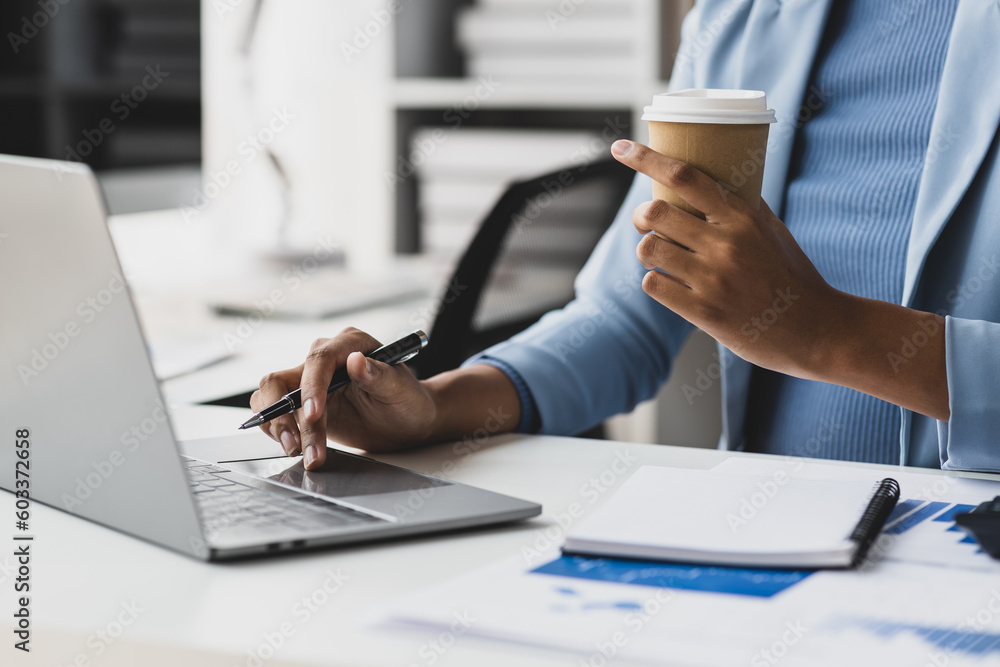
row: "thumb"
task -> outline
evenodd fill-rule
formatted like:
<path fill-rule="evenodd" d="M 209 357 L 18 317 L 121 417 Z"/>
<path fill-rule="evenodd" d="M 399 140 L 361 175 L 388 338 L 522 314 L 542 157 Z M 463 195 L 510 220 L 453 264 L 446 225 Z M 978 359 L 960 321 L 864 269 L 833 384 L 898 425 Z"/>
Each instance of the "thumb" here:
<path fill-rule="evenodd" d="M 398 393 L 399 387 L 398 377 L 395 371 L 391 366 L 369 358 L 358 352 L 354 352 L 347 358 L 347 367 L 348 373 L 356 387 L 377 399 L 389 399 Z"/>

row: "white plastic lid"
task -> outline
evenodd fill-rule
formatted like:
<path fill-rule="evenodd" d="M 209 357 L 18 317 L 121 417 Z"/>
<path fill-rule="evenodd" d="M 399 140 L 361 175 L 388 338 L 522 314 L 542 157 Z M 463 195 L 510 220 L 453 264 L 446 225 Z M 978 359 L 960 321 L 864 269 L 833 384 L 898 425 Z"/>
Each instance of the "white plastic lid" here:
<path fill-rule="evenodd" d="M 644 108 L 643 120 L 665 122 L 722 124 L 760 124 L 776 122 L 774 110 L 767 108 L 765 93 L 761 91 L 729 89 L 686 89 L 670 93 L 659 94 L 654 96 L 652 105 Z"/>

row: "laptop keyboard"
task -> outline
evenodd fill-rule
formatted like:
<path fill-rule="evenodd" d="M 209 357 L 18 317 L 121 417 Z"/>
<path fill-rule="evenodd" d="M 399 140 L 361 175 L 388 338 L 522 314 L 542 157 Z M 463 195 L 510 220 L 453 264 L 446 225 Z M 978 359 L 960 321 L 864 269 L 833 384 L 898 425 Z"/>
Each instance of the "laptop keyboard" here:
<path fill-rule="evenodd" d="M 224 467 L 186 459 L 186 469 L 192 492 L 201 513 L 206 536 L 210 537 L 236 525 L 247 525 L 264 534 L 283 532 L 290 528 L 308 532 L 386 521 L 379 518 L 308 495 L 291 492 L 287 495 L 240 483 L 221 474 L 231 472 Z"/>

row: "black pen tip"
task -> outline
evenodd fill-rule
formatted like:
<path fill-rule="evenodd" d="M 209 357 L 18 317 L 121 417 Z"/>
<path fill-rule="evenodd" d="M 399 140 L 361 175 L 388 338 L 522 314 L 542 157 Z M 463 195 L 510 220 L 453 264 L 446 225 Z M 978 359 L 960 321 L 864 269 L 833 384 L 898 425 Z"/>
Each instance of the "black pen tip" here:
<path fill-rule="evenodd" d="M 264 422 L 259 415 L 255 415 L 255 416 L 248 420 L 238 427 L 238 430 L 245 430 L 259 425 Z"/>

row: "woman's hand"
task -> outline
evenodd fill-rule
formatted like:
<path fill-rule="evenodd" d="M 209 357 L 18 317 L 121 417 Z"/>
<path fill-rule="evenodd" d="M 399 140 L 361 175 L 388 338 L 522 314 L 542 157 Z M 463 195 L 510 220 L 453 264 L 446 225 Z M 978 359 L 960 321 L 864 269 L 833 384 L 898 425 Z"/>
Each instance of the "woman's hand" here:
<path fill-rule="evenodd" d="M 363 355 L 379 347 L 380 343 L 364 332 L 349 327 L 333 338 L 315 340 L 304 363 L 298 367 L 269 374 L 260 381 L 260 389 L 251 396 L 251 407 L 255 412 L 273 403 L 292 390 L 302 387 L 302 409 L 270 421 L 259 428 L 280 443 L 286 454 L 292 456 L 303 454 L 306 469 L 316 469 L 325 462 L 327 437 L 343 444 L 373 451 L 389 451 L 423 443 L 429 438 L 437 413 L 434 399 L 426 386 L 404 365 L 389 365 L 367 358 Z M 327 396 L 327 388 L 336 369 L 345 365 L 353 382 Z"/>
<path fill-rule="evenodd" d="M 406 366 L 385 364 L 363 356 L 381 346 L 379 342 L 364 332 L 349 327 L 333 338 L 315 340 L 304 363 L 298 367 L 269 374 L 260 381 L 260 389 L 251 396 L 251 409 L 259 411 L 298 387 L 302 389 L 302 409 L 275 419 L 259 427 L 269 436 L 279 442 L 288 456 L 303 454 L 305 468 L 311 471 L 321 467 L 325 461 L 327 437 L 342 444 L 376 452 L 387 452 L 428 443 L 457 439 L 473 433 L 496 434 L 513 430 L 520 421 L 520 403 L 516 388 L 504 372 L 492 366 L 476 365 L 445 372 L 423 381 L 418 380 Z M 327 389 L 335 370 L 345 365 L 352 382 L 327 396 Z"/>
<path fill-rule="evenodd" d="M 748 362 L 785 374 L 847 386 L 946 422 L 950 414 L 945 361 L 944 318 L 938 315 L 844 293 L 827 284 L 783 224 L 763 201 L 758 212 L 702 171 L 635 142 L 619 140 L 612 147 L 612 153 L 621 162 L 653 178 L 706 215 L 703 220 L 661 200 L 643 203 L 634 211 L 633 224 L 644 235 L 637 247 L 637 257 L 650 270 L 643 279 L 643 290 Z M 904 358 L 899 349 L 916 334 L 928 339 L 917 356 Z"/>
<path fill-rule="evenodd" d="M 700 170 L 633 142 L 618 141 L 613 148 L 616 158 L 668 187 L 707 216 L 705 221 L 662 200 L 642 203 L 633 214 L 634 227 L 644 236 L 637 246 L 637 257 L 650 271 L 643 280 L 643 288 L 650 296 L 702 329 L 740 357 L 762 367 L 797 376 L 811 376 L 818 347 L 839 329 L 850 299 L 826 283 L 783 224 L 763 201 L 758 212 Z"/>

